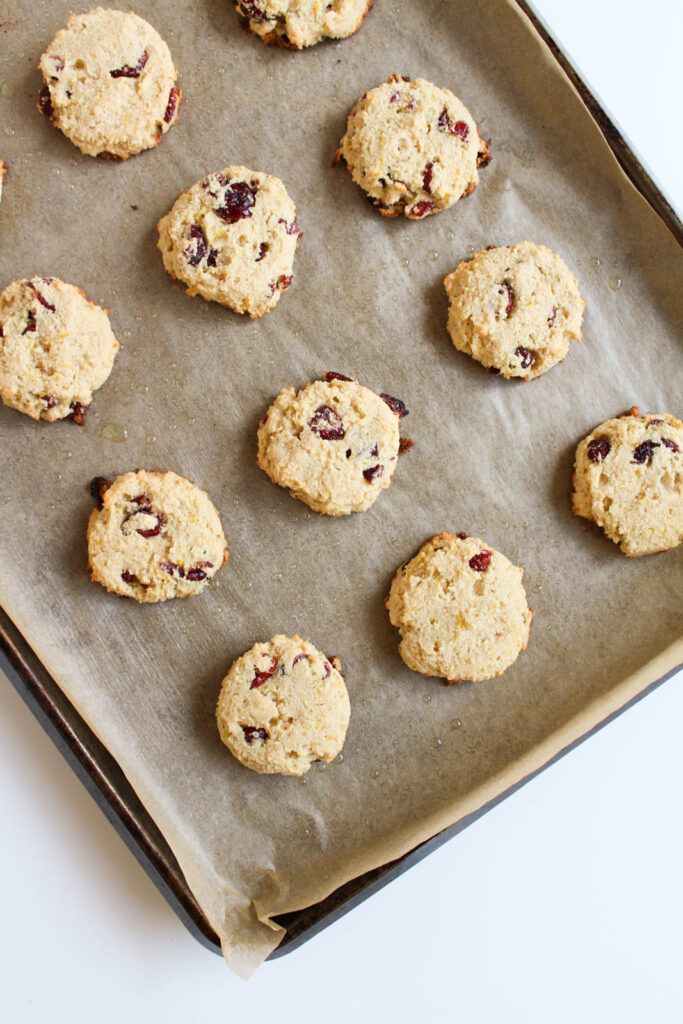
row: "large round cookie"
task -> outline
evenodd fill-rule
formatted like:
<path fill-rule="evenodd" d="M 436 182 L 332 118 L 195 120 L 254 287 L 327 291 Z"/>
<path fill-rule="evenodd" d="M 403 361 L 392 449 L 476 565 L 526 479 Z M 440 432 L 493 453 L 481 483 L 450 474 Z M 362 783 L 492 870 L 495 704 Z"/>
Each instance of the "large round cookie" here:
<path fill-rule="evenodd" d="M 350 717 L 350 703 L 344 680 L 336 667 L 308 641 L 276 634 L 269 643 L 258 643 L 234 662 L 223 681 L 217 708 L 217 721 L 221 739 L 242 764 L 257 772 L 267 774 L 303 775 L 315 760 L 329 762 L 338 754 L 343 745 Z"/>
<path fill-rule="evenodd" d="M 204 491 L 175 473 L 138 470 L 120 476 L 111 484 L 103 478 L 93 479 L 92 490 L 100 505 L 90 515 L 87 531 L 89 563 L 93 581 L 101 583 L 108 591 L 143 602 L 156 602 L 175 597 L 185 597 L 199 593 L 227 559 L 227 546 L 217 511 Z"/>
<path fill-rule="evenodd" d="M 627 556 L 634 557 L 660 552 L 677 546 L 683 539 L 683 423 L 667 413 L 642 415 L 636 406 L 629 413 L 600 424 L 578 445 L 573 480 L 572 506 L 575 514 L 593 520 Z"/>
<path fill-rule="evenodd" d="M 393 217 L 403 214 L 411 219 L 419 219 L 452 206 L 459 198 L 472 192 L 479 181 L 478 167 L 491 161 L 487 144 L 481 139 L 471 114 L 454 94 L 420 78 L 412 80 L 393 74 L 387 81 L 366 93 L 350 111 L 346 131 L 336 155 L 337 160 L 343 157 L 354 180 L 368 195 L 383 215 Z"/>
<path fill-rule="evenodd" d="M 368 509 L 391 481 L 399 452 L 399 419 L 408 412 L 403 403 L 389 395 L 379 396 L 355 381 L 334 373 L 327 373 L 324 380 L 310 383 L 299 392 L 290 387 L 283 390 L 262 418 L 258 431 L 258 464 L 274 482 L 288 489 L 291 494 L 319 513 L 332 516 L 343 515 Z"/>
<path fill-rule="evenodd" d="M 348 37 L 358 31 L 373 4 L 373 0 L 334 0 L 326 2 L 319 0 L 235 0 L 237 10 L 250 30 L 265 42 L 300 50 L 328 38 L 340 39 Z"/>
<path fill-rule="evenodd" d="M 463 262 L 443 281 L 450 301 L 448 329 L 455 347 L 507 378 L 534 379 L 565 358 L 572 340 L 580 340 L 584 301 L 579 292 L 577 280 L 560 257 L 545 247 L 525 241 L 509 247 L 493 247 L 476 253 L 472 259 Z"/>
<path fill-rule="evenodd" d="M 444 532 L 426 542 L 414 558 L 400 567 L 394 578 L 386 602 L 392 624 L 398 627 L 402 637 L 398 651 L 408 667 L 424 675 L 443 677 L 450 682 L 477 681 L 498 675 L 510 666 L 527 646 L 533 614 L 528 606 L 522 582 L 523 570 L 513 565 L 506 557 L 475 538 Z"/>
<path fill-rule="evenodd" d="M 81 424 L 93 397 L 93 391 L 101 386 L 110 374 L 119 345 L 112 331 L 106 311 L 87 299 L 81 290 L 57 278 L 37 278 L 13 282 L 0 295 L 0 396 L 4 403 L 34 418 L 52 421 L 68 417 Z"/>
<path fill-rule="evenodd" d="M 177 74 L 167 45 L 149 23 L 134 13 L 97 8 L 85 14 L 72 14 L 65 29 L 59 31 L 41 58 L 40 66 L 45 82 L 38 101 L 39 108 L 85 154 L 110 156 L 122 159 L 156 145 L 177 117 L 181 93 L 174 85 Z"/>
<path fill-rule="evenodd" d="M 239 166 L 232 166 L 209 175 L 181 194 L 168 214 L 159 221 L 159 246 L 167 272 L 186 284 L 190 295 L 196 294 L 256 318 L 276 305 L 281 295 L 291 285 L 294 254 L 301 234 L 295 218 L 295 206 L 279 178 Z"/>

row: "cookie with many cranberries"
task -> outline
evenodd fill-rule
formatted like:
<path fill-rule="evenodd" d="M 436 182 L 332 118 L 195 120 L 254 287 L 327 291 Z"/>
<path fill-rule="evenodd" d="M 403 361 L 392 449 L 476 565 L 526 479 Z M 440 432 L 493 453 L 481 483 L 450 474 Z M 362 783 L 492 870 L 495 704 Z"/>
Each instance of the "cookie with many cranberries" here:
<path fill-rule="evenodd" d="M 661 413 L 641 415 L 637 406 L 628 413 L 600 424 L 577 446 L 571 499 L 574 514 L 594 521 L 626 556 L 635 557 L 660 552 L 676 547 L 683 539 L 683 423 L 672 415 Z"/>
<path fill-rule="evenodd" d="M 283 293 L 292 284 L 294 255 L 302 232 L 296 220 L 295 206 L 279 178 L 240 166 L 232 166 L 208 175 L 179 196 L 170 212 L 158 222 L 159 246 L 165 267 L 169 274 L 185 283 L 189 294 L 196 294 L 256 318 L 275 306 Z"/>
<path fill-rule="evenodd" d="M 245 27 L 267 43 L 298 50 L 311 46 L 325 39 L 340 39 L 348 37 L 358 31 L 373 4 L 373 0 L 335 0 L 331 3 L 318 0 L 235 0 L 237 11 Z"/>
<path fill-rule="evenodd" d="M 41 58 L 40 67 L 45 83 L 38 97 L 38 109 L 85 154 L 123 159 L 155 146 L 177 118 L 182 91 L 175 85 L 177 74 L 167 45 L 149 23 L 132 12 L 97 8 L 85 14 L 72 14 L 65 28 L 56 35 Z"/>
<path fill-rule="evenodd" d="M 572 340 L 580 340 L 582 320 L 585 303 L 580 294 L 577 280 L 561 258 L 544 246 L 525 241 L 509 247 L 488 247 L 462 263 L 443 280 L 449 300 L 448 330 L 455 348 L 470 355 L 490 370 L 508 378 L 530 380 L 540 375 L 565 358 Z"/>
<path fill-rule="evenodd" d="M 119 345 L 112 331 L 107 312 L 88 299 L 80 289 L 57 278 L 35 278 L 13 282 L 0 293 L 0 397 L 4 403 L 36 419 L 53 420 L 69 418 L 81 425 L 93 398 L 93 392 L 103 384 L 110 374 Z"/>
<path fill-rule="evenodd" d="M 398 651 L 408 667 L 424 675 L 444 678 L 450 683 L 488 679 L 505 671 L 527 646 L 533 617 L 522 583 L 523 570 L 480 540 L 467 535 L 444 532 L 424 543 L 417 555 L 397 569 L 386 602 L 392 624 L 402 633 Z"/>
<path fill-rule="evenodd" d="M 103 477 L 94 478 L 89 488 L 98 505 L 91 513 L 87 528 L 88 562 L 93 581 L 101 583 L 108 591 L 142 602 L 155 602 L 198 594 L 227 560 L 227 546 L 217 511 L 203 490 L 174 473 L 137 470 L 118 477 L 112 482 Z"/>
<path fill-rule="evenodd" d="M 348 118 L 347 129 L 335 157 L 335 163 L 343 158 L 354 181 L 360 186 L 383 215 L 393 217 L 403 214 L 410 219 L 420 219 L 448 208 L 460 198 L 473 192 L 479 180 L 478 168 L 488 165 L 491 158 L 489 147 L 481 138 L 472 115 L 453 93 L 420 78 L 413 80 L 394 74 L 386 82 L 368 91 L 353 107 Z"/>
<path fill-rule="evenodd" d="M 271 479 L 314 510 L 324 515 L 337 516 L 368 509 L 390 483 L 401 451 L 409 450 L 412 444 L 401 446 L 398 423 L 408 412 L 403 402 L 386 393 L 378 395 L 349 377 L 336 372 L 326 372 L 323 380 L 310 383 L 298 392 L 292 387 L 285 388 L 262 417 L 258 430 L 258 464 Z"/>
<path fill-rule="evenodd" d="M 350 708 L 349 698 L 338 657 L 329 659 L 308 641 L 278 634 L 266 643 L 258 643 L 234 662 L 223 681 L 216 712 L 220 736 L 231 752 L 245 766 L 262 774 L 304 775 L 314 761 L 330 762 L 341 751 L 349 722 Z"/>

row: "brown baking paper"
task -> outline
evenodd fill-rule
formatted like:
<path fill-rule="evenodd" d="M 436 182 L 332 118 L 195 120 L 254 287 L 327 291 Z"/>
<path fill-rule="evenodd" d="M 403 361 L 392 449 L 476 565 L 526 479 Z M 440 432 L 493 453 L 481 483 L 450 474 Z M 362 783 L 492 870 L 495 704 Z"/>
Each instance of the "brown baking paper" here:
<path fill-rule="evenodd" d="M 680 390 L 681 261 L 675 240 L 624 176 L 574 90 L 514 3 L 378 0 L 358 36 L 298 53 L 268 47 L 241 30 L 228 0 L 135 3 L 170 44 L 184 94 L 179 121 L 156 149 L 122 163 L 84 157 L 35 110 L 40 53 L 68 17 L 69 3 L 4 2 L 0 31 L 0 153 L 10 168 L 0 209 L 0 286 L 34 273 L 73 281 L 107 309 L 122 347 L 109 382 L 97 393 L 85 425 L 36 423 L 8 408 L 0 409 L 0 601 L 70 699 L 113 754 L 165 835 L 235 971 L 248 976 L 283 937 L 271 916 L 312 904 L 354 876 L 399 856 L 528 774 L 679 662 L 681 551 L 629 560 L 591 525 L 572 516 L 568 496 L 575 445 L 593 426 L 638 404 L 643 410 L 675 412 Z M 450 688 L 406 669 L 383 604 L 394 569 L 441 529 L 471 532 L 521 565 L 535 617 L 528 649 L 501 678 Z M 334 521 L 315 514 L 268 480 L 255 464 L 257 422 L 280 388 L 316 379 L 327 367 L 403 398 L 411 412 L 402 429 L 416 447 L 401 459 L 392 484 L 370 511 Z M 259 323 L 187 294 L 162 268 L 155 225 L 183 188 L 233 162 L 280 175 L 294 199 L 303 233 L 290 290 Z M 427 78 L 462 97 L 494 156 L 473 196 L 422 222 L 382 219 L 343 169 L 330 166 L 353 101 L 394 72 Z M 200 597 L 147 607 L 109 595 L 87 578 L 85 537 L 89 479 L 138 467 L 174 471 L 205 487 L 220 511 L 230 549 L 229 563 Z M 446 332 L 445 274 L 475 249 L 526 238 L 558 250 L 576 274 L 587 302 L 584 336 L 561 365 L 529 384 L 500 380 L 454 349 Z M 278 632 L 300 634 L 343 661 L 353 708 L 343 759 L 300 779 L 259 776 L 238 765 L 218 738 L 213 715 L 221 679 L 238 654 Z"/>

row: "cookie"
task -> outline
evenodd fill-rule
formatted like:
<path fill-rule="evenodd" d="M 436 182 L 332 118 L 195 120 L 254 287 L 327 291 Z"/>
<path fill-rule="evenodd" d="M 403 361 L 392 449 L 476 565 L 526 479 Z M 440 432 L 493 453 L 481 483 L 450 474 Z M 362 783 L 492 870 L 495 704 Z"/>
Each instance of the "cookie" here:
<path fill-rule="evenodd" d="M 331 516 L 343 515 L 368 509 L 391 482 L 400 449 L 399 419 L 408 413 L 402 402 L 386 394 L 380 396 L 347 377 L 334 373 L 325 373 L 325 379 L 310 383 L 298 393 L 293 387 L 284 388 L 261 420 L 258 430 L 258 464 L 271 479 L 317 512 Z"/>
<path fill-rule="evenodd" d="M 636 406 L 629 413 L 600 424 L 578 445 L 573 480 L 572 506 L 575 514 L 593 521 L 630 557 L 638 557 L 675 548 L 683 539 L 683 423 L 671 415 L 664 413 L 642 415 Z"/>
<path fill-rule="evenodd" d="M 93 398 L 93 392 L 103 384 L 110 374 L 119 345 L 112 331 L 106 311 L 90 301 L 80 289 L 54 278 L 37 278 L 16 281 L 0 293 L 0 397 L 4 403 L 34 418 L 52 421 L 68 417 L 81 424 Z"/>
<path fill-rule="evenodd" d="M 112 483 L 101 477 L 93 479 L 91 490 L 99 505 L 90 515 L 87 530 L 89 567 L 93 581 L 101 583 L 108 591 L 143 602 L 155 602 L 198 594 L 227 560 L 227 546 L 217 511 L 204 491 L 175 473 L 138 470 L 118 477 Z"/>
<path fill-rule="evenodd" d="M 413 220 L 450 208 L 460 197 L 471 193 L 479 182 L 478 167 L 486 165 L 491 159 L 488 145 L 481 139 L 471 114 L 454 94 L 420 78 L 412 80 L 393 74 L 387 81 L 366 93 L 350 111 L 346 131 L 336 155 L 335 162 L 343 157 L 354 181 L 363 189 L 383 215 L 393 217 L 403 214 Z"/>
<path fill-rule="evenodd" d="M 171 276 L 185 282 L 189 294 L 195 294 L 256 318 L 275 306 L 292 281 L 293 259 L 301 233 L 295 217 L 295 206 L 279 178 L 239 166 L 233 166 L 207 176 L 178 197 L 170 212 L 158 222 L 159 242 L 165 268 Z"/>
<path fill-rule="evenodd" d="M 276 635 L 268 643 L 258 643 L 234 662 L 223 681 L 216 714 L 220 736 L 231 752 L 243 765 L 257 772 L 267 774 L 304 775 L 314 760 L 330 762 L 342 749 L 350 717 L 349 698 L 338 659 L 332 659 L 334 665 L 309 642 L 299 638 Z"/>
<path fill-rule="evenodd" d="M 38 107 L 85 155 L 102 155 L 123 159 L 155 146 L 177 118 L 181 92 L 175 85 L 177 74 L 167 45 L 149 23 L 134 13 L 97 8 L 85 14 L 72 14 L 65 29 L 59 31 L 41 58 L 39 66 L 46 84 L 40 92 Z"/>
<path fill-rule="evenodd" d="M 506 557 L 475 538 L 444 532 L 426 542 L 414 558 L 400 567 L 393 579 L 389 596 L 385 600 L 392 624 L 402 633 L 398 651 L 408 667 L 424 675 L 442 677 L 451 682 L 484 680 L 500 674 L 512 664 L 527 645 L 533 616 L 522 583 L 523 570 L 513 565 Z"/>
<path fill-rule="evenodd" d="M 580 294 L 577 280 L 560 257 L 545 247 L 526 241 L 507 247 L 491 247 L 462 262 L 444 281 L 450 303 L 448 329 L 455 347 L 506 378 L 534 379 L 565 358 L 572 340 L 580 340 L 584 301 Z"/>
<path fill-rule="evenodd" d="M 348 37 L 358 31 L 373 4 L 373 0 L 335 0 L 329 3 L 322 0 L 235 0 L 237 10 L 247 27 L 265 42 L 299 50 L 313 45 L 327 38 L 339 39 Z"/>

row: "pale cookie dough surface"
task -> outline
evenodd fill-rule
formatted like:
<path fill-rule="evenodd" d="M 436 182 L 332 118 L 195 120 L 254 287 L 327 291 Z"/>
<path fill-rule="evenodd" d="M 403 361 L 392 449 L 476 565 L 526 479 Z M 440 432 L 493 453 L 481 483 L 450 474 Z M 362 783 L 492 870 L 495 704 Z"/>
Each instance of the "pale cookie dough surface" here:
<path fill-rule="evenodd" d="M 266 42 L 298 49 L 311 46 L 327 38 L 339 39 L 348 37 L 358 31 L 373 4 L 373 0 L 235 0 L 238 13 L 244 18 L 250 30 Z"/>
<path fill-rule="evenodd" d="M 319 513 L 336 516 L 364 510 L 371 506 L 384 488 L 388 487 L 396 467 L 399 450 L 399 413 L 393 411 L 384 399 L 355 381 L 332 379 L 312 382 L 298 392 L 292 387 L 284 388 L 262 419 L 258 431 L 258 464 L 274 482 L 288 489 L 291 494 Z M 405 407 L 399 403 L 405 416 Z"/>
<path fill-rule="evenodd" d="M 637 557 L 674 548 L 683 541 L 683 423 L 669 414 L 660 413 L 641 416 L 637 407 L 629 414 L 601 423 L 577 447 L 573 484 L 572 503 L 574 514 L 593 520 L 627 556 Z"/>
<path fill-rule="evenodd" d="M 444 281 L 450 303 L 448 330 L 457 349 L 470 355 L 485 366 L 497 370 L 506 378 L 534 379 L 565 358 L 572 340 L 580 340 L 584 301 L 580 294 L 577 280 L 560 257 L 545 247 L 525 241 L 512 246 L 493 248 L 476 253 L 472 259 L 461 263 Z"/>
<path fill-rule="evenodd" d="M 108 591 L 143 602 L 155 602 L 198 594 L 227 560 L 227 546 L 217 511 L 205 492 L 187 480 L 171 472 L 155 472 L 139 470 L 119 476 L 111 485 L 100 477 L 93 481 L 93 493 L 100 493 L 102 507 L 92 510 L 87 529 L 89 564 L 93 581 L 101 583 Z"/>
<path fill-rule="evenodd" d="M 528 606 L 522 582 L 523 571 L 479 539 L 444 532 L 425 543 L 416 556 L 397 570 L 386 602 L 392 624 L 399 628 L 402 638 L 398 651 L 408 667 L 427 676 L 443 677 L 451 682 L 483 680 L 498 675 L 510 666 L 527 646 L 533 614 Z"/>
<path fill-rule="evenodd" d="M 275 177 L 240 166 L 231 166 L 207 176 L 179 196 L 171 210 L 158 224 L 160 249 L 165 267 L 169 274 L 185 283 L 190 295 L 196 294 L 256 318 L 276 305 L 281 295 L 291 284 L 294 255 L 301 231 L 297 224 L 295 207 L 281 180 Z"/>
<path fill-rule="evenodd" d="M 168 47 L 151 25 L 135 14 L 97 8 L 85 14 L 72 14 L 65 29 L 58 32 L 41 58 L 39 65 L 46 83 L 39 100 L 39 108 L 85 154 L 94 156 L 104 154 L 122 159 L 154 146 L 177 118 L 181 91 L 175 87 L 176 71 Z"/>
<path fill-rule="evenodd" d="M 330 762 L 342 749 L 350 717 L 350 702 L 342 674 L 311 643 L 300 638 L 275 635 L 270 642 L 257 644 L 235 661 L 223 681 L 217 708 L 217 722 L 221 739 L 243 765 L 257 772 L 267 774 L 303 775 L 315 760 Z"/>
<path fill-rule="evenodd" d="M 106 311 L 87 299 L 81 290 L 57 278 L 35 278 L 12 283 L 0 295 L 0 396 L 4 403 L 34 418 L 52 421 L 70 416 L 80 424 L 93 398 L 93 391 L 101 386 L 109 376 L 119 345 L 112 331 Z"/>
<path fill-rule="evenodd" d="M 416 219 L 447 209 L 463 196 L 473 191 L 479 181 L 478 166 L 490 162 L 488 147 L 481 139 L 471 114 L 454 94 L 423 79 L 407 80 L 393 74 L 389 80 L 366 93 L 350 111 L 346 131 L 336 157 L 343 157 L 354 180 L 369 196 L 382 214 L 393 217 L 401 214 Z"/>

